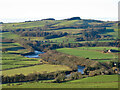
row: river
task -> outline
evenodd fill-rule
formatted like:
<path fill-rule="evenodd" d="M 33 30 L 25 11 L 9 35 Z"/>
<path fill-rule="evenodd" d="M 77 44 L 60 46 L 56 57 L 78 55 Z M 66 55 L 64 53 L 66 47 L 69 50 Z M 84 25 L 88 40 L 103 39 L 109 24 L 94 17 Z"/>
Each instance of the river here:
<path fill-rule="evenodd" d="M 78 72 L 81 72 L 81 74 L 85 74 L 84 73 L 85 66 L 82 66 L 78 65 Z"/>
<path fill-rule="evenodd" d="M 45 52 L 35 51 L 34 54 L 29 54 L 24 56 L 30 58 L 39 58 L 40 57 L 39 54 L 43 54 Z"/>
<path fill-rule="evenodd" d="M 44 52 L 39 51 L 35 51 L 34 54 L 29 54 L 24 56 L 30 58 L 39 58 L 40 57 L 39 54 L 43 54 Z M 84 71 L 82 71 L 86 68 L 83 66 L 78 65 L 78 72 L 81 72 L 81 74 L 84 74 Z"/>

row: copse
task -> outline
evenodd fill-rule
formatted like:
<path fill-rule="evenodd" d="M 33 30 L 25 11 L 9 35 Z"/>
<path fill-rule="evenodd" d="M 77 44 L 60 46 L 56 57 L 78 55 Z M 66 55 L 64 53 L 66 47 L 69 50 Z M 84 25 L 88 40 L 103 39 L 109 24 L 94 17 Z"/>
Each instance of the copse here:
<path fill-rule="evenodd" d="M 20 35 L 23 37 L 45 37 L 45 39 L 57 38 L 60 37 L 67 36 L 68 34 L 67 32 L 63 32 L 65 33 L 61 32 L 52 32 L 38 31 L 39 30 L 35 31 L 30 31 L 26 30 L 26 32 L 23 28 L 22 30 L 20 29 L 17 30 L 13 32 Z"/>
<path fill-rule="evenodd" d="M 50 73 L 42 74 L 38 73 L 40 74 L 36 73 L 38 74 L 35 73 L 32 73 L 28 75 L 21 74 L 17 74 L 13 76 L 1 76 L 2 80 L 2 82 L 3 84 L 8 83 L 13 83 L 20 82 L 33 81 L 43 80 L 54 79 L 56 77 L 56 73 L 54 72 L 55 73 Z"/>
<path fill-rule="evenodd" d="M 82 79 L 83 77 L 81 73 L 82 72 L 73 72 L 69 75 L 71 76 L 68 76 L 68 79 L 71 80 Z"/>
<path fill-rule="evenodd" d="M 58 83 L 65 81 L 65 76 L 67 75 L 63 74 L 59 74 L 55 79 L 55 82 Z"/>
<path fill-rule="evenodd" d="M 78 67 L 77 66 L 79 65 L 89 67 L 93 66 L 91 67 L 97 67 L 94 69 L 98 69 L 97 68 L 102 66 L 99 62 L 88 59 L 87 59 L 80 57 L 75 56 L 62 53 L 58 52 L 54 50 L 50 50 L 45 53 L 43 54 L 40 54 L 41 58 L 51 64 L 60 65 L 65 65 L 69 66 L 72 70 L 77 70 Z"/>

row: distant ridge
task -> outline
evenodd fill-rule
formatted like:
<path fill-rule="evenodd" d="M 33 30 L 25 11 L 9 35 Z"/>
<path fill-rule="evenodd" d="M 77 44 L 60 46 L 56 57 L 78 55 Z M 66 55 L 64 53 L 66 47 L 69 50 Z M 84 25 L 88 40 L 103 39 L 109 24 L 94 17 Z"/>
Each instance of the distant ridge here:
<path fill-rule="evenodd" d="M 72 18 L 60 19 L 63 20 L 68 20 L 66 21 L 75 20 L 83 20 L 87 22 L 103 22 L 105 21 L 91 19 L 82 19 L 79 17 L 70 17 Z M 57 19 L 51 18 L 48 18 L 39 20 L 30 21 L 32 20 L 26 21 L 24 22 L 29 22 L 40 21 L 51 20 L 55 21 Z"/>
<path fill-rule="evenodd" d="M 48 19 L 43 19 L 40 21 L 47 20 L 56 20 L 53 18 L 46 18 Z"/>
<path fill-rule="evenodd" d="M 81 18 L 79 17 L 71 17 L 73 18 L 63 19 L 66 20 L 81 20 Z"/>
<path fill-rule="evenodd" d="M 45 19 L 38 20 L 30 21 L 32 20 L 26 21 L 24 22 L 30 22 L 39 21 L 50 20 L 56 20 L 53 18 L 49 18 Z"/>

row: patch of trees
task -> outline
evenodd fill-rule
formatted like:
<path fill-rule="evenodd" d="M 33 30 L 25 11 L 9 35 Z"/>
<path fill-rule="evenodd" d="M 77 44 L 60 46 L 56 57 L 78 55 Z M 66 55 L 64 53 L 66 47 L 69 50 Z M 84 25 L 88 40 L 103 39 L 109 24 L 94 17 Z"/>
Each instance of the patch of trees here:
<path fill-rule="evenodd" d="M 101 64 L 99 62 L 87 59 L 81 57 L 77 57 L 75 56 L 62 53 L 58 52 L 54 50 L 50 51 L 52 50 L 45 52 L 47 53 L 41 54 L 40 53 L 41 58 L 46 61 L 50 63 L 50 64 L 61 65 L 66 65 L 70 67 L 71 68 L 73 69 L 71 70 L 75 70 L 79 67 L 76 67 L 79 65 L 88 67 L 88 66 L 92 67 L 90 66 L 94 67 L 98 67 L 100 65 L 101 67 Z"/>
<path fill-rule="evenodd" d="M 35 41 L 31 42 L 30 46 L 34 48 L 36 50 L 42 51 L 46 51 L 55 49 L 60 48 L 66 48 L 64 47 L 68 48 L 72 48 L 85 46 L 89 47 L 93 47 L 97 46 L 95 47 L 100 46 L 106 46 L 119 47 L 120 45 L 120 43 L 116 41 L 114 42 L 96 42 L 98 41 L 92 42 L 78 43 L 52 43 L 52 42 L 48 40 L 49 41 L 43 42 L 39 41 Z"/>
<path fill-rule="evenodd" d="M 2 48 L 2 52 L 4 53 L 8 50 L 6 48 Z"/>
<path fill-rule="evenodd" d="M 102 46 L 106 46 L 119 47 L 120 45 L 120 43 L 118 42 L 100 42 L 94 41 L 96 42 L 88 42 L 81 44 L 84 46 L 93 47 Z"/>
<path fill-rule="evenodd" d="M 49 18 L 45 19 L 40 20 L 42 21 L 47 20 L 56 20 L 53 18 Z"/>
<path fill-rule="evenodd" d="M 114 71 L 111 69 L 107 70 L 107 69 L 102 68 L 97 70 L 91 71 L 90 71 L 88 75 L 91 77 L 93 76 L 100 75 L 109 75 L 114 74 Z"/>
<path fill-rule="evenodd" d="M 25 37 L 45 37 L 45 39 L 57 38 L 60 37 L 67 36 L 69 34 L 66 32 L 62 33 L 64 32 L 49 32 L 35 31 L 29 31 L 19 30 L 19 29 L 15 32 L 18 34 Z"/>
<path fill-rule="evenodd" d="M 46 36 L 45 39 L 49 39 L 56 38 L 66 36 L 69 34 L 66 32 L 62 33 L 62 32 L 59 33 L 55 33 L 51 35 Z"/>
<path fill-rule="evenodd" d="M 73 80 L 82 79 L 83 78 L 83 74 L 82 76 L 81 72 L 73 72 L 67 77 L 69 80 Z"/>
<path fill-rule="evenodd" d="M 47 43 L 39 42 L 41 41 L 36 41 L 31 43 L 33 44 L 31 46 L 35 49 L 41 51 L 46 51 L 55 49 L 60 48 L 68 47 L 68 48 L 81 47 L 83 45 L 79 43 L 58 43 L 60 44 L 49 43 L 49 40 Z"/>
<path fill-rule="evenodd" d="M 82 37 L 79 37 L 74 40 L 76 41 L 84 41 L 86 40 Z"/>
<path fill-rule="evenodd" d="M 57 72 L 46 73 L 48 72 L 38 73 L 31 73 L 27 75 L 21 74 L 17 74 L 13 76 L 6 76 L 2 75 L 1 78 L 3 84 L 7 83 L 11 83 L 24 82 L 29 82 L 33 81 L 46 80 L 55 79 L 56 81 L 54 82 L 60 82 L 65 80 L 66 73 L 67 74 L 68 74 L 72 72 L 73 71 L 55 71 Z M 62 76 L 64 76 L 64 80 L 63 77 Z"/>
<path fill-rule="evenodd" d="M 57 83 L 61 83 L 61 82 L 65 81 L 66 75 L 61 73 L 62 74 L 59 74 L 56 78 L 55 82 Z"/>
<path fill-rule="evenodd" d="M 81 18 L 79 17 L 71 17 L 73 18 L 63 19 L 66 20 L 81 20 Z"/>
<path fill-rule="evenodd" d="M 101 38 L 101 35 L 100 34 L 107 31 L 106 30 L 105 28 L 95 28 L 93 29 L 82 31 L 82 35 L 81 36 L 76 38 L 75 40 L 78 41 L 88 41 L 97 40 Z"/>
<path fill-rule="evenodd" d="M 22 74 L 11 76 L 2 76 L 1 79 L 2 77 L 2 82 L 3 84 L 7 83 L 11 83 L 22 82 L 34 81 L 43 80 L 54 79 L 57 75 L 57 73 L 46 73 L 42 74 L 38 73 L 40 74 L 33 73 L 26 75 Z"/>
<path fill-rule="evenodd" d="M 56 77 L 54 82 L 57 83 L 66 82 L 64 81 L 73 80 L 82 79 L 83 78 L 83 74 L 82 76 L 81 72 L 71 72 L 67 77 L 66 74 L 62 73 L 60 74 Z"/>

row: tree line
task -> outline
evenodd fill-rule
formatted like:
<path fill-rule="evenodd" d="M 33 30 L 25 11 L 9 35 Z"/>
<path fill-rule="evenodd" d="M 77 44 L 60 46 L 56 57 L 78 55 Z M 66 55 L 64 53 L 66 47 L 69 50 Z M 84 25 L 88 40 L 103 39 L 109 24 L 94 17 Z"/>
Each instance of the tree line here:
<path fill-rule="evenodd" d="M 30 46 L 37 50 L 44 51 L 51 50 L 59 48 L 72 48 L 85 46 L 88 47 L 93 47 L 102 46 L 106 46 L 119 47 L 120 45 L 120 43 L 118 41 L 110 42 L 96 42 L 98 41 L 92 42 L 78 43 L 51 43 L 46 41 L 46 42 L 37 41 L 33 41 L 30 45 L 32 45 Z"/>
<path fill-rule="evenodd" d="M 66 32 L 52 32 L 38 31 L 24 31 L 24 29 L 20 30 L 21 31 L 18 30 L 17 32 L 17 30 L 13 32 L 16 34 L 18 34 L 24 37 L 45 37 L 45 39 L 49 39 L 61 37 L 66 36 L 69 34 Z"/>

